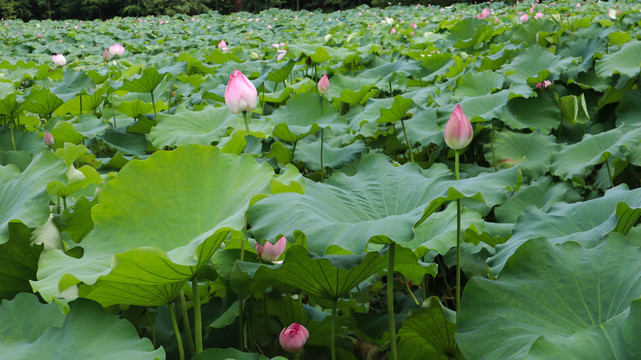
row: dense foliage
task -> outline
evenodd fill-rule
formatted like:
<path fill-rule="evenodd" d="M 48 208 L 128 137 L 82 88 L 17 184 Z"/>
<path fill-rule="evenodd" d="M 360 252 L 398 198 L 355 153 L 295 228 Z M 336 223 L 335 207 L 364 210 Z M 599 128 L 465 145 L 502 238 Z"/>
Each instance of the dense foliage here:
<path fill-rule="evenodd" d="M 593 2 L 559 2 L 553 4 L 521 3 L 512 8 L 498 2 L 477 6 L 390 6 L 384 9 L 365 7 L 330 13 L 270 9 L 257 14 L 241 13 L 114 18 L 106 21 L 3 21 L 0 46 L 0 344 L 0 359 L 74 358 L 79 352 L 96 359 L 265 359 L 282 356 L 305 341 L 303 358 L 373 359 L 382 357 L 406 359 L 552 359 L 560 354 L 569 359 L 641 359 L 637 338 L 641 325 L 641 212 L 640 5 Z M 453 115 L 467 138 L 445 142 L 444 129 Z M 456 309 L 456 263 L 461 263 L 463 292 L 460 307 Z M 295 345 L 278 342 L 285 328 L 296 332 Z M 456 259 L 457 235 L 462 235 L 461 258 Z M 240 82 L 228 88 L 231 75 Z"/>

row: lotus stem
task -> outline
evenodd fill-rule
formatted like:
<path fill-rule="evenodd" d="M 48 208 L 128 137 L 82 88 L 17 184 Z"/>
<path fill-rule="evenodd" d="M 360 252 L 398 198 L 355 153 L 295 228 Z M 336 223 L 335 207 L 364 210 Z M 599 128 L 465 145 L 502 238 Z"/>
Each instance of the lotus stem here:
<path fill-rule="evenodd" d="M 192 355 L 192 357 L 196 355 L 194 344 L 192 339 L 191 328 L 187 312 L 187 308 L 185 298 L 184 291 L 181 289 L 179 293 L 180 306 L 180 310 L 182 314 L 183 326 L 186 332 L 187 340 L 187 344 Z"/>
<path fill-rule="evenodd" d="M 180 360 L 185 360 L 185 358 L 182 340 L 181 335 L 179 331 L 176 319 L 175 312 L 173 308 L 173 304 L 168 304 L 169 308 L 170 315 L 172 323 L 173 330 L 175 334 L 176 338 L 179 355 Z"/>
<path fill-rule="evenodd" d="M 321 182 L 324 182 L 325 172 L 324 161 L 323 157 L 324 149 L 324 128 L 321 128 L 321 147 L 320 154 L 321 174 Z"/>
<path fill-rule="evenodd" d="M 610 168 L 609 163 L 609 159 L 610 158 L 606 159 L 606 167 L 607 169 L 610 182 L 610 188 L 614 187 L 613 183 L 613 179 Z"/>
<path fill-rule="evenodd" d="M 14 151 L 17 151 L 17 149 L 14 136 L 14 130 L 12 126 L 11 128 L 11 138 Z M 15 126 L 15 123 L 14 124 Z"/>
<path fill-rule="evenodd" d="M 395 243 L 393 242 L 389 245 L 388 260 L 387 285 L 386 293 L 388 317 L 390 337 L 390 351 L 392 360 L 398 360 L 396 345 L 395 313 L 394 310 L 393 289 L 394 275 L 395 247 Z"/>
<path fill-rule="evenodd" d="M 290 161 L 293 165 L 294 158 L 294 154 L 296 149 L 297 143 L 297 141 L 294 141 L 293 147 L 291 153 L 291 159 Z"/>
<path fill-rule="evenodd" d="M 240 346 L 240 350 L 243 351 L 245 350 L 245 344 L 244 327 L 243 304 L 242 294 L 239 294 L 239 330 Z M 244 239 L 245 238 L 241 239 L 240 254 L 240 261 L 244 261 Z M 242 113 L 245 114 L 245 112 Z"/>
<path fill-rule="evenodd" d="M 192 289 L 193 295 L 192 300 L 194 312 L 195 351 L 197 355 L 203 351 L 202 326 L 202 318 L 201 311 L 199 290 L 198 285 L 198 278 L 196 274 L 192 279 Z"/>
<path fill-rule="evenodd" d="M 403 282 L 409 294 L 412 298 L 416 305 L 420 305 L 416 297 L 413 293 L 411 289 L 405 280 L 405 278 Z"/>
<path fill-rule="evenodd" d="M 244 123 L 246 131 L 246 140 L 250 133 L 249 121 L 246 110 L 242 112 L 243 115 Z M 241 245 L 241 262 L 243 259 L 242 242 Z M 247 152 L 249 144 L 248 140 L 246 145 L 245 152 L 246 154 Z"/>
<path fill-rule="evenodd" d="M 401 119 L 401 122 L 405 140 L 408 147 L 408 149 L 410 156 L 410 160 L 413 164 L 414 162 L 414 158 L 412 148 L 410 144 L 409 138 L 408 138 L 405 125 L 404 126 L 404 121 L 405 120 Z"/>
<path fill-rule="evenodd" d="M 152 334 L 152 343 L 153 345 L 155 349 L 156 347 L 156 337 L 154 324 L 152 321 L 150 314 L 149 307 L 147 307 L 147 313 L 146 311 L 148 321 L 149 321 L 150 326 Z"/>
<path fill-rule="evenodd" d="M 491 134 L 491 150 L 493 159 L 493 163 L 495 171 L 496 172 L 498 171 L 496 158 L 494 146 L 495 138 L 495 127 L 493 122 L 491 122 L 492 127 Z"/>
<path fill-rule="evenodd" d="M 335 300 L 332 305 L 331 325 L 330 342 L 330 356 L 331 360 L 336 360 L 335 338 L 335 327 L 336 311 L 337 303 Z"/>
<path fill-rule="evenodd" d="M 460 309 L 460 290 L 461 286 L 460 279 L 460 266 L 461 244 L 461 202 L 460 198 L 455 201 L 457 201 L 457 233 L 456 231 L 457 239 L 457 245 L 456 254 L 457 258 L 456 277 L 456 310 Z M 460 180 L 459 167 L 459 150 L 455 150 L 455 170 L 456 180 Z"/>
<path fill-rule="evenodd" d="M 113 123 L 115 129 L 117 127 L 116 120 L 114 105 L 113 98 L 113 92 L 111 95 L 111 105 L 112 111 Z"/>
<path fill-rule="evenodd" d="M 155 101 L 153 91 L 154 90 L 150 91 L 152 103 L 152 107 L 154 112 L 154 123 L 157 123 L 157 113 L 155 105 Z"/>

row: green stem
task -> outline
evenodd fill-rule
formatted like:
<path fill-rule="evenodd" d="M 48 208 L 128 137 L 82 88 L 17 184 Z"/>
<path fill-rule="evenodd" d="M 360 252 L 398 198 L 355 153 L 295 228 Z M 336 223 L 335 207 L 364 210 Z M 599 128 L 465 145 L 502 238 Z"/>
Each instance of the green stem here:
<path fill-rule="evenodd" d="M 613 186 L 613 179 L 610 168 L 609 163 L 609 159 L 610 158 L 606 159 L 606 165 L 610 182 L 610 188 L 614 187 Z"/>
<path fill-rule="evenodd" d="M 113 99 L 113 92 L 111 95 L 111 105 L 112 111 L 113 123 L 115 129 L 117 126 L 115 112 L 114 104 Z"/>
<path fill-rule="evenodd" d="M 413 164 L 414 162 L 414 160 L 412 148 L 410 144 L 409 139 L 407 135 L 406 128 L 404 124 L 404 120 L 402 119 L 401 118 L 401 122 L 404 135 L 406 143 L 408 147 L 408 149 L 410 156 L 410 160 Z"/>
<path fill-rule="evenodd" d="M 321 147 L 320 154 L 321 174 L 321 182 L 325 181 L 324 180 L 325 174 L 324 160 L 323 158 L 324 148 L 324 128 L 321 128 Z"/>
<path fill-rule="evenodd" d="M 63 200 L 63 210 L 65 211 L 67 210 L 67 206 L 66 197 L 63 196 L 62 198 Z"/>
<path fill-rule="evenodd" d="M 198 279 L 196 274 L 192 279 L 192 289 L 193 295 L 192 300 L 194 311 L 194 324 L 196 355 L 197 355 L 203 351 L 202 326 L 202 318 L 201 311 L 199 290 L 198 285 Z"/>
<path fill-rule="evenodd" d="M 409 294 L 412 298 L 416 305 L 420 305 L 417 299 L 413 293 L 411 289 L 405 280 L 405 278 L 403 282 Z"/>
<path fill-rule="evenodd" d="M 185 298 L 184 291 L 181 289 L 179 293 L 180 306 L 180 310 L 182 314 L 183 326 L 186 332 L 187 339 L 187 343 L 191 354 L 194 356 L 196 355 L 194 344 L 192 339 L 191 328 L 188 316 L 186 303 Z"/>
<path fill-rule="evenodd" d="M 387 301 L 387 306 L 389 326 L 390 338 L 390 344 L 391 360 L 398 360 L 396 345 L 396 338 L 395 319 L 394 306 L 393 291 L 394 271 L 395 249 L 395 243 L 392 243 L 389 247 L 388 256 L 389 254 L 387 277 L 387 295 L 386 293 Z"/>
<path fill-rule="evenodd" d="M 291 154 L 291 163 L 293 164 L 295 149 L 296 151 L 297 141 L 294 141 L 294 142 Z"/>
<path fill-rule="evenodd" d="M 240 350 L 243 351 L 245 350 L 244 322 L 243 309 L 243 300 L 241 295 L 239 295 L 239 330 L 240 346 Z M 240 261 L 244 261 L 244 239 L 245 238 L 241 239 L 240 254 Z"/>
<path fill-rule="evenodd" d="M 181 335 L 179 331 L 176 319 L 175 312 L 173 308 L 173 304 L 169 304 L 169 310 L 172 323 L 173 330 L 175 334 L 178 348 L 179 352 L 179 356 L 180 360 L 185 360 L 185 358 L 182 340 Z"/>
<path fill-rule="evenodd" d="M 80 104 L 80 115 L 82 115 L 83 111 L 82 95 L 81 94 L 79 100 Z"/>
<path fill-rule="evenodd" d="M 152 321 L 149 309 L 149 307 L 147 307 L 147 318 L 149 322 L 151 328 L 152 336 L 152 343 L 154 347 L 155 349 L 156 347 L 156 337 L 154 324 Z"/>
<path fill-rule="evenodd" d="M 496 158 L 494 146 L 495 138 L 495 129 L 494 124 L 492 121 L 491 140 L 491 150 L 493 158 L 493 163 L 495 171 L 496 172 L 498 171 Z"/>
<path fill-rule="evenodd" d="M 250 135 L 249 121 L 246 110 L 242 112 L 243 115 L 244 123 L 246 131 L 246 140 L 249 135 Z M 248 140 L 246 145 L 245 152 L 246 154 L 247 152 L 249 144 Z M 242 257 L 243 255 L 241 252 L 241 260 L 242 262 Z"/>
<path fill-rule="evenodd" d="M 261 114 L 264 114 L 264 110 L 265 96 L 265 84 L 263 81 L 262 88 L 261 106 Z"/>
<path fill-rule="evenodd" d="M 155 101 L 154 97 L 153 90 L 149 93 L 151 94 L 152 106 L 154 113 L 154 123 L 157 123 L 157 114 L 155 105 Z"/>
<path fill-rule="evenodd" d="M 457 239 L 457 250 L 456 252 L 457 256 L 456 279 L 456 310 L 460 309 L 460 265 L 461 243 L 461 203 L 460 199 L 457 199 L 457 233 L 456 231 Z M 455 169 L 456 179 L 460 181 L 459 166 L 459 151 L 455 149 Z"/>
<path fill-rule="evenodd" d="M 14 151 L 17 151 L 17 149 L 14 136 L 14 131 L 13 127 L 9 128 L 11 129 L 11 138 Z"/>
<path fill-rule="evenodd" d="M 331 360 L 336 360 L 335 338 L 335 327 L 336 311 L 337 303 L 335 300 L 332 305 L 331 325 L 330 342 L 330 356 Z"/>

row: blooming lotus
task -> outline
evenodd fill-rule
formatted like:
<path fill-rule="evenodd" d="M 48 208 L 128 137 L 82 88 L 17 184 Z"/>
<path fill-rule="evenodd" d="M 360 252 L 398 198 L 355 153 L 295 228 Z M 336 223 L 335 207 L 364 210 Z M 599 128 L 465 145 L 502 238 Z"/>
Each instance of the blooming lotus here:
<path fill-rule="evenodd" d="M 273 261 L 279 258 L 284 251 L 286 247 L 287 242 L 285 237 L 283 236 L 274 244 L 269 243 L 271 242 L 266 241 L 264 246 L 262 246 L 257 243 L 254 244 L 254 246 L 259 258 L 265 261 Z"/>
<path fill-rule="evenodd" d="M 57 55 L 53 55 L 52 58 L 53 61 L 56 66 L 62 66 L 66 65 L 66 61 L 65 57 L 61 54 L 55 54 Z"/>
<path fill-rule="evenodd" d="M 522 14 L 524 15 L 521 15 L 520 19 L 521 23 L 525 23 L 529 21 L 529 16 L 526 14 Z"/>
<path fill-rule="evenodd" d="M 460 150 L 466 147 L 471 141 L 473 137 L 473 129 L 470 122 L 465 115 L 460 105 L 457 104 L 448 121 L 445 127 L 444 136 L 446 144 L 453 150 Z"/>
<path fill-rule="evenodd" d="M 323 76 L 318 82 L 317 86 L 318 90 L 321 94 L 325 94 L 329 88 L 330 85 L 329 80 L 326 73 Z"/>
<path fill-rule="evenodd" d="M 306 342 L 309 337 L 309 332 L 304 326 L 297 323 L 294 323 L 289 326 L 283 329 L 282 330 L 279 336 L 279 343 L 283 349 L 289 352 L 297 352 L 301 350 L 304 346 Z"/>
<path fill-rule="evenodd" d="M 483 20 L 483 19 L 487 19 L 489 17 L 490 13 L 489 14 L 489 10 L 486 6 L 486 8 L 484 8 L 482 12 L 477 16 L 477 18 Z"/>
<path fill-rule="evenodd" d="M 244 76 L 241 71 L 235 69 L 231 75 L 225 91 L 225 102 L 230 112 L 234 113 L 251 112 L 256 107 L 258 98 L 256 89 L 252 82 L 248 78 Z"/>
<path fill-rule="evenodd" d="M 124 54 L 125 50 L 125 49 L 122 45 L 118 44 L 114 44 L 109 47 L 109 53 L 113 56 L 121 56 Z"/>

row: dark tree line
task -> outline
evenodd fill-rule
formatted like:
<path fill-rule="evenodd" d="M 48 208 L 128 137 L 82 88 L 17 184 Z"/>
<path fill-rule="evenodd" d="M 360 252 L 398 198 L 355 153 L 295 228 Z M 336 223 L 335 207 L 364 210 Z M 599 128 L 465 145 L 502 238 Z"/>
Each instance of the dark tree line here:
<path fill-rule="evenodd" d="M 240 11 L 246 11 L 256 13 L 269 8 L 289 8 L 293 10 L 316 10 L 331 11 L 350 8 L 365 4 L 372 6 L 388 6 L 388 0 L 0 0 L 0 17 L 7 19 L 21 19 L 25 20 L 38 19 L 87 19 L 106 19 L 118 16 L 172 15 L 179 14 L 195 15 L 214 10 L 224 14 Z M 457 0 L 394 0 L 393 4 L 409 5 L 419 3 L 426 5 L 430 3 L 437 5 L 449 5 Z"/>

